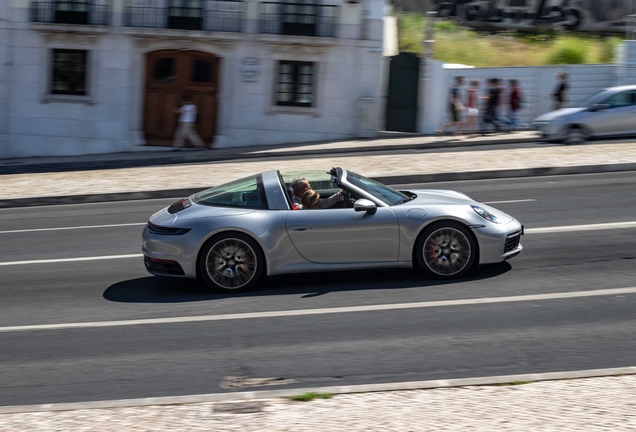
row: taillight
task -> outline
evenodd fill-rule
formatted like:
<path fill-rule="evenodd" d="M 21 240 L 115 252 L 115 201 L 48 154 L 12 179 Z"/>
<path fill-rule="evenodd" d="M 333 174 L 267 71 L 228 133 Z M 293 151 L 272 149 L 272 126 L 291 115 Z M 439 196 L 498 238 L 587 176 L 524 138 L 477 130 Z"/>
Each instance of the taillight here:
<path fill-rule="evenodd" d="M 182 228 L 176 228 L 164 227 L 153 224 L 149 221 L 148 221 L 147 225 L 150 232 L 154 234 L 169 235 L 181 235 L 186 233 L 190 231 L 190 229 Z"/>

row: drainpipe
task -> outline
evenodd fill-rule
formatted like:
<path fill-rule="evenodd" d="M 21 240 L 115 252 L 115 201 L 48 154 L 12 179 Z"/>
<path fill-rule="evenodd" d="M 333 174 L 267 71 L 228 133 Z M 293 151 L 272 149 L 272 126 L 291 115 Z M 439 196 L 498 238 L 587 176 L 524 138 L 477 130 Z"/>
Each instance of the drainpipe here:
<path fill-rule="evenodd" d="M 423 52 L 420 61 L 420 73 L 418 85 L 417 113 L 416 124 L 416 131 L 423 134 L 425 125 L 424 119 L 426 96 L 426 86 L 429 80 L 428 71 L 428 63 L 432 55 L 432 50 L 434 42 L 434 27 L 435 19 L 437 15 L 437 11 L 428 11 L 425 25 L 423 31 L 423 41 L 422 39 Z"/>
<path fill-rule="evenodd" d="M 0 146 L 0 158 L 9 156 L 11 140 L 11 117 L 12 115 L 11 104 L 13 96 L 14 64 L 15 25 L 13 20 L 5 19 L 0 19 L 7 24 L 6 31 L 8 33 L 7 56 L 5 63 L 3 64 L 5 72 L 4 77 L 5 85 L 4 96 L 4 106 L 2 111 L 4 112 L 3 121 L 0 125 L 0 134 L 5 135 L 3 146 Z M 11 11 L 13 14 L 13 7 Z M 7 4 L 7 8 L 10 6 Z"/>

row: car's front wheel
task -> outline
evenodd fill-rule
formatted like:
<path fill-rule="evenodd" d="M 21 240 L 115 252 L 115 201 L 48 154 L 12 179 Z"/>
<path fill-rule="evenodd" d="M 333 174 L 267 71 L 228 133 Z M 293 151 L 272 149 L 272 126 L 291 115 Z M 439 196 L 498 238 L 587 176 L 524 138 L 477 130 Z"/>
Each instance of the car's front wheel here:
<path fill-rule="evenodd" d="M 567 145 L 574 145 L 583 143 L 589 138 L 589 134 L 587 133 L 586 129 L 580 126 L 574 125 L 568 128 L 563 142 Z"/>
<path fill-rule="evenodd" d="M 425 229 L 416 242 L 415 257 L 421 270 L 431 277 L 438 279 L 448 279 L 460 277 L 467 273 L 474 265 L 477 254 L 477 247 L 473 235 L 465 225 L 453 221 L 446 221 L 433 224 Z"/>
<path fill-rule="evenodd" d="M 215 291 L 226 293 L 247 291 L 256 285 L 260 279 L 264 268 L 264 259 L 259 245 L 250 237 L 241 233 L 224 233 L 214 237 L 207 242 L 199 255 L 199 273 L 205 282 Z"/>

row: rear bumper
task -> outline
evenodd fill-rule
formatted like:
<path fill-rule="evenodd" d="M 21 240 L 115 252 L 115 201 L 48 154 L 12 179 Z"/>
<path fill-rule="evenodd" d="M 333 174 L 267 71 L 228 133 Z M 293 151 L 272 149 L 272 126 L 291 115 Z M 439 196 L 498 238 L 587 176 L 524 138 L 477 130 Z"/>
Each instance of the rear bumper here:
<path fill-rule="evenodd" d="M 185 276 L 185 272 L 179 263 L 175 261 L 171 260 L 160 259 L 154 258 L 148 256 L 144 256 L 144 265 L 148 272 L 154 275 L 171 276 Z"/>

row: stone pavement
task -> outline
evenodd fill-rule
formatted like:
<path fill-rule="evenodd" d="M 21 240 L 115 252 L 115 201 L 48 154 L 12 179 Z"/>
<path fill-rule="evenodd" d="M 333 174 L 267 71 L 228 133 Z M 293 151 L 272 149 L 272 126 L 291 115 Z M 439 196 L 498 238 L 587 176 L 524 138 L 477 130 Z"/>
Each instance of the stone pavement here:
<path fill-rule="evenodd" d="M 101 431 L 312 431 L 404 431 L 423 432 L 428 431 L 513 432 L 636 431 L 636 375 L 625 376 L 539 382 L 513 385 L 479 386 L 355 394 L 335 395 L 331 398 L 300 402 L 282 398 L 244 401 L 199 403 L 178 405 L 76 410 L 72 411 L 0 414 L 0 431 Z"/>
<path fill-rule="evenodd" d="M 280 398 L 117 408 L 7 413 L 0 414 L 0 431 L 161 431 L 165 430 L 220 431 L 300 431 L 307 430 L 346 431 L 632 431 L 636 429 L 636 375 L 541 382 L 509 386 L 478 386 L 347 394 L 303 403 Z M 212 160 L 202 152 L 180 152 L 176 162 L 159 160 L 160 166 L 147 166 L 154 158 L 133 158 L 127 155 L 48 159 L 44 161 L 0 161 L 0 166 L 16 166 L 26 171 L 40 163 L 40 168 L 66 164 L 65 168 L 27 174 L 0 174 L 0 205 L 27 205 L 40 199 L 72 197 L 77 201 L 89 195 L 99 200 L 129 198 L 148 198 L 161 191 L 183 191 L 201 189 L 267 169 L 293 171 L 341 166 L 371 177 L 397 182 L 503 177 L 528 175 L 636 170 L 636 142 L 594 143 L 575 146 L 538 146 L 523 148 L 498 148 L 452 151 L 453 141 L 446 144 L 424 137 L 375 140 L 377 153 L 368 155 L 335 153 L 344 148 L 360 150 L 359 141 L 269 149 L 245 150 L 240 159 L 237 155 Z M 82 166 L 90 168 L 105 161 L 125 169 L 77 169 Z"/>
<path fill-rule="evenodd" d="M 327 155 L 311 157 L 270 157 L 263 159 L 236 160 L 102 170 L 86 170 L 24 174 L 8 174 L 0 176 L 0 206 L 7 207 L 17 200 L 21 200 L 22 205 L 30 200 L 55 197 L 75 197 L 77 202 L 89 195 L 98 200 L 123 199 L 123 194 L 136 193 L 133 198 L 152 198 L 167 190 L 176 192 L 172 196 L 178 196 L 269 169 L 278 169 L 284 172 L 315 169 L 328 170 L 334 166 L 340 166 L 370 177 L 393 183 L 402 183 L 444 180 L 523 176 L 552 174 L 631 170 L 636 170 L 636 143 L 632 142 L 594 143 L 576 146 L 551 146 L 504 149 L 425 152 L 412 151 L 387 153 Z"/>

